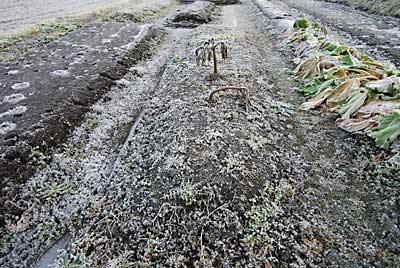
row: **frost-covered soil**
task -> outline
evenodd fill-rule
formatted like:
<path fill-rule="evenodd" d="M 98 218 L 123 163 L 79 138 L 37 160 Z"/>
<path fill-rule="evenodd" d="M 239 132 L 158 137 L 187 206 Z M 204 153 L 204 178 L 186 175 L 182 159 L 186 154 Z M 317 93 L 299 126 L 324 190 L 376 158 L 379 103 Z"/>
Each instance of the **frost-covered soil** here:
<path fill-rule="evenodd" d="M 343 4 L 347 5 L 351 7 L 367 11 L 376 14 L 384 15 L 389 16 L 400 17 L 400 2 L 396 0 L 375 1 L 373 0 L 322 0 L 324 1 Z"/>
<path fill-rule="evenodd" d="M 372 159 L 378 160 L 388 154 L 375 149 L 371 141 L 363 137 L 353 136 L 338 129 L 331 114 L 322 112 L 301 112 L 296 109 L 305 100 L 292 89 L 296 86 L 289 72 L 291 55 L 286 46 L 286 33 L 282 31 L 281 19 L 274 19 L 267 15 L 276 12 L 289 13 L 280 6 L 263 6 L 263 1 L 245 1 L 240 5 L 221 7 L 221 18 L 195 29 L 169 29 L 167 39 L 152 58 L 137 65 L 100 101 L 94 105 L 81 127 L 77 128 L 64 148 L 53 155 L 51 163 L 28 181 L 11 205 L 24 212 L 18 218 L 6 218 L 7 224 L 1 231 L 0 267 L 42 267 L 56 262 L 56 249 L 65 249 L 58 261 L 63 268 L 73 263 L 80 267 L 396 267 L 399 263 L 399 172 L 383 165 L 373 166 Z M 227 42 L 229 49 L 228 61 L 219 63 L 220 77 L 216 80 L 211 76 L 212 66 L 196 67 L 193 51 L 200 43 L 212 37 Z M 211 108 L 207 101 L 209 93 L 219 86 L 246 86 L 250 97 L 249 103 L 242 103 L 239 92 L 231 91 L 215 95 Z"/>
<path fill-rule="evenodd" d="M 0 33 L 14 34 L 26 30 L 35 25 L 41 23 L 54 21 L 58 18 L 68 16 L 79 16 L 102 10 L 118 10 L 126 12 L 133 9 L 136 11 L 142 9 L 159 5 L 164 5 L 170 3 L 170 0 L 92 0 L 37 0 L 33 1 L 29 0 L 2 0 L 0 3 Z"/>

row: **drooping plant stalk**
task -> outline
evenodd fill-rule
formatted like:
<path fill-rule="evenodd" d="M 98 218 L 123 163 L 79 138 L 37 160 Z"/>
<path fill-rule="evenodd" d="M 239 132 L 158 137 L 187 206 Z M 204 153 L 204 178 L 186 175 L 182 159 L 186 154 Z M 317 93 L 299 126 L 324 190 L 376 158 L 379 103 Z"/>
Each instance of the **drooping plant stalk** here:
<path fill-rule="evenodd" d="M 218 76 L 218 68 L 217 51 L 218 47 L 220 48 L 222 60 L 226 60 L 228 56 L 228 49 L 225 43 L 225 42 L 222 41 L 216 42 L 213 38 L 205 42 L 195 50 L 196 62 L 198 66 L 203 65 L 204 65 L 212 59 L 213 63 L 213 73 L 215 77 Z"/>

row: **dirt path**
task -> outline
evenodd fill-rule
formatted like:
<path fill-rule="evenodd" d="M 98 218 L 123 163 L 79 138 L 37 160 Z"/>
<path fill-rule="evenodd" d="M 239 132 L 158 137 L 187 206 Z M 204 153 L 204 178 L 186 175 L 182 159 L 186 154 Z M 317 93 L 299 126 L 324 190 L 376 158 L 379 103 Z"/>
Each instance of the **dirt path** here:
<path fill-rule="evenodd" d="M 5 0 L 0 2 L 0 33 L 6 33 L 11 34 L 20 32 L 40 23 L 51 21 L 61 17 L 72 16 L 78 16 L 87 14 L 104 9 L 110 9 L 125 10 L 133 6 L 138 10 L 147 7 L 164 4 L 169 1 L 155 0 L 115 0 L 111 1 L 107 0 L 39 0 L 35 1 L 27 0 Z"/>
<path fill-rule="evenodd" d="M 219 20 L 195 29 L 169 29 L 168 39 L 151 59 L 140 63 L 101 101 L 94 106 L 85 123 L 76 130 L 64 149 L 56 154 L 49 165 L 29 180 L 15 206 L 25 211 L 20 219 L 8 224 L 1 248 L 0 265 L 6 267 L 28 267 L 43 254 L 47 252 L 41 260 L 47 265 L 54 261 L 54 249 L 65 248 L 62 264 L 82 267 L 349 267 L 395 267 L 399 262 L 399 203 L 390 199 L 399 195 L 399 189 L 392 177 L 383 171 L 372 173 L 370 160 L 377 151 L 367 139 L 352 136 L 338 129 L 332 116 L 318 112 L 300 112 L 296 108 L 305 100 L 292 89 L 296 86 L 289 73 L 291 56 L 285 45 L 285 34 L 278 28 L 280 19 L 269 18 L 250 0 L 244 0 L 242 5 L 224 6 Z M 197 67 L 193 55 L 195 48 L 212 37 L 225 41 L 229 48 L 229 59 L 219 64 L 220 79 L 212 79 L 210 66 Z M 247 87 L 250 99 L 234 91 L 217 95 L 210 106 L 207 99 L 211 91 L 225 85 Z"/>

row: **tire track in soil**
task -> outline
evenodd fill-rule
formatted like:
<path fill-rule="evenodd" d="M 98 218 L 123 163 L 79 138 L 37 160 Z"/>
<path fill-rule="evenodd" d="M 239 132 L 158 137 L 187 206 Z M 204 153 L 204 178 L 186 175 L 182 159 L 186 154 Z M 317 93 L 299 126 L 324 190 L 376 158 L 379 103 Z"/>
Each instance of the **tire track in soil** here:
<path fill-rule="evenodd" d="M 124 79 L 117 81 L 118 86 L 114 87 L 104 98 L 92 107 L 94 111 L 89 113 L 84 121 L 83 125 L 75 130 L 66 147 L 59 152 L 55 152 L 56 156 L 50 164 L 28 181 L 20 195 L 27 203 L 32 202 L 22 216 L 21 220 L 16 223 L 16 228 L 22 228 L 13 237 L 5 234 L 4 238 L 9 240 L 10 245 L 9 252 L 0 258 L 0 266 L 9 267 L 29 267 L 39 257 L 36 266 L 45 264 L 53 267 L 56 258 L 61 250 L 71 243 L 71 235 L 73 229 L 79 228 L 74 222 L 79 216 L 80 211 L 93 202 L 102 202 L 96 199 L 96 192 L 107 190 L 107 185 L 112 184 L 119 179 L 115 177 L 118 172 L 117 165 L 129 144 L 132 137 L 141 119 L 147 103 L 151 100 L 165 68 L 166 63 L 178 48 L 174 42 L 178 42 L 187 30 L 171 29 L 157 51 L 149 60 L 137 63 L 126 76 L 129 80 Z M 65 196 L 55 196 L 48 200 L 43 200 L 40 193 L 43 189 L 53 183 L 69 183 L 74 190 Z M 96 121 L 99 125 L 88 133 L 85 129 L 86 123 Z M 25 224 L 25 219 L 31 220 L 30 226 L 20 227 Z M 43 226 L 41 230 L 37 230 L 35 226 Z M 39 213 L 41 218 L 34 217 Z M 42 235 L 31 236 L 42 232 Z M 61 174 L 55 179 L 55 174 Z M 21 239 L 29 242 L 19 242 Z M 95 187 L 94 193 L 90 188 Z M 32 192 L 32 187 L 37 190 Z"/>

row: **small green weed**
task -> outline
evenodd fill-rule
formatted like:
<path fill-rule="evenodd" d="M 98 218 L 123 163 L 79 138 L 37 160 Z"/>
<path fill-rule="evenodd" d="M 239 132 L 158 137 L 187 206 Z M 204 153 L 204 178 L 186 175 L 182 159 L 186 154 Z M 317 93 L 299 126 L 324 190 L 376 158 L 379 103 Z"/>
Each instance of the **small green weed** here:
<path fill-rule="evenodd" d="M 270 242 L 270 238 L 268 233 L 270 225 L 269 220 L 272 215 L 270 209 L 260 206 L 253 206 L 250 211 L 245 215 L 249 219 L 249 223 L 246 230 L 248 234 L 243 237 L 243 242 L 248 245 L 261 245 L 266 244 Z"/>
<path fill-rule="evenodd" d="M 0 52 L 4 51 L 8 48 L 13 46 L 27 39 L 32 39 L 40 41 L 47 43 L 54 41 L 57 36 L 62 36 L 75 30 L 82 27 L 82 22 L 78 19 L 71 19 L 67 20 L 59 21 L 53 23 L 49 23 L 41 24 L 37 26 L 33 27 L 26 31 L 18 34 L 7 35 L 0 35 Z"/>
<path fill-rule="evenodd" d="M 170 61 L 171 64 L 182 67 L 187 67 L 188 65 L 188 60 L 185 58 L 180 57 L 182 56 L 176 55 L 172 57 Z"/>
<path fill-rule="evenodd" d="M 44 167 L 45 166 L 48 164 L 49 160 L 50 160 L 48 156 L 46 155 L 48 150 L 47 145 L 44 141 L 42 145 L 43 146 L 37 146 L 32 148 L 29 157 L 35 165 Z"/>
<path fill-rule="evenodd" d="M 45 199 L 51 199 L 61 195 L 71 192 L 71 185 L 70 185 L 66 183 L 53 183 L 49 185 L 48 185 L 46 189 L 42 192 L 42 197 Z"/>
<path fill-rule="evenodd" d="M 292 115 L 295 111 L 295 108 L 290 104 L 281 102 L 277 102 L 273 104 L 272 103 L 271 108 L 272 112 L 279 115 L 288 116 Z"/>
<path fill-rule="evenodd" d="M 187 205 L 189 206 L 195 204 L 197 201 L 197 188 L 196 190 L 197 185 L 187 181 L 183 181 L 180 186 L 176 188 L 169 191 L 169 192 L 164 198 L 168 200 L 178 199 L 182 201 Z"/>
<path fill-rule="evenodd" d="M 94 129 L 99 126 L 99 121 L 96 119 L 88 119 L 84 124 L 84 128 L 86 132 L 90 133 L 93 132 Z"/>

